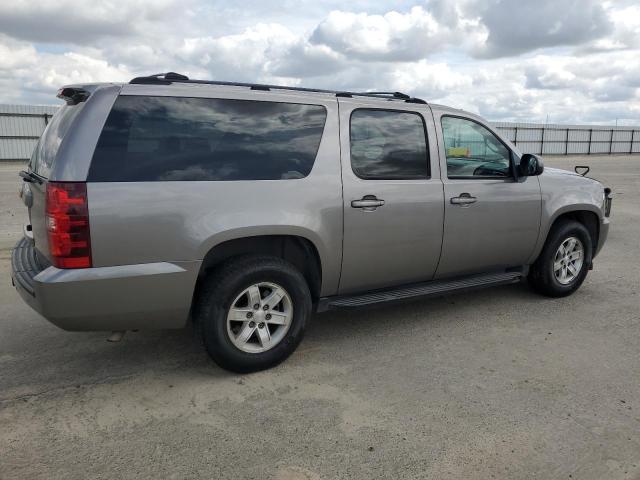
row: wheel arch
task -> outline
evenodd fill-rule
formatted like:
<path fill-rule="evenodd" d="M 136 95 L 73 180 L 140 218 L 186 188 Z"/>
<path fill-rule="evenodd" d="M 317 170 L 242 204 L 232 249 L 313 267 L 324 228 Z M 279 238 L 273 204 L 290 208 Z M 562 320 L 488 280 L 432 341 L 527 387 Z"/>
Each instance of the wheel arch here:
<path fill-rule="evenodd" d="M 600 232 L 600 217 L 598 211 L 590 205 L 573 208 L 568 208 L 558 211 L 549 222 L 549 227 L 546 231 L 537 249 L 532 261 L 538 258 L 550 234 L 556 226 L 565 221 L 572 220 L 584 225 L 589 233 L 592 244 L 592 258 L 594 257 L 597 249 Z"/>
<path fill-rule="evenodd" d="M 206 253 L 202 261 L 194 294 L 194 298 L 203 279 L 211 272 L 224 263 L 234 258 L 250 254 L 261 255 L 269 255 L 281 258 L 289 262 L 300 270 L 308 284 L 314 302 L 320 297 L 323 275 L 321 258 L 317 247 L 312 241 L 305 237 L 297 235 L 267 234 L 240 237 L 224 241 L 213 246 Z"/>

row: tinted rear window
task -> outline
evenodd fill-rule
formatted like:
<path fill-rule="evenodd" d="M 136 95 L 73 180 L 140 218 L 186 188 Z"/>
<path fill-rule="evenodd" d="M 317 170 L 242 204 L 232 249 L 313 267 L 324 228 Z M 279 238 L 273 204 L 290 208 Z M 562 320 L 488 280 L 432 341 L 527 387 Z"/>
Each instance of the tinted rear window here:
<path fill-rule="evenodd" d="M 126 181 L 270 180 L 303 178 L 309 174 L 313 166 L 325 123 L 326 111 L 323 106 L 241 100 L 171 97 L 121 96 L 117 100 L 107 120 L 96 147 L 88 179 L 95 182 Z"/>

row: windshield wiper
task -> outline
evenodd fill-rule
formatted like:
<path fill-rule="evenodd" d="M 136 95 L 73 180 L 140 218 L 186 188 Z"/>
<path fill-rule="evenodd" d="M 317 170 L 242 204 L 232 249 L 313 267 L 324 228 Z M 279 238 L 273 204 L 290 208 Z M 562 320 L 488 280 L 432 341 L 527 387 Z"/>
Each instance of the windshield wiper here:
<path fill-rule="evenodd" d="M 37 175 L 31 172 L 24 170 L 23 170 L 19 172 L 19 176 L 22 177 L 23 181 L 30 183 L 35 183 L 42 184 L 43 180 Z"/>

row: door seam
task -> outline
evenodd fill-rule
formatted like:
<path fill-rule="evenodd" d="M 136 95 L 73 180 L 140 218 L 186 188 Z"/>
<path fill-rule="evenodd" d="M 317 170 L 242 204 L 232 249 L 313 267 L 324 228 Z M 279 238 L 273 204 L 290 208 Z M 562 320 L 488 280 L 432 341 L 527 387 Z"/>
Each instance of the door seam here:
<path fill-rule="evenodd" d="M 440 250 L 437 263 L 431 280 L 437 279 L 439 269 L 443 253 L 445 228 L 446 222 L 446 210 L 445 187 L 443 178 L 442 163 L 440 144 L 441 142 L 438 127 L 433 110 L 429 104 L 428 106 L 432 117 L 436 139 L 436 147 L 438 159 L 438 168 L 440 175 L 439 181 L 440 180 L 442 191 L 442 200 L 441 204 L 442 210 L 442 226 L 441 233 Z"/>

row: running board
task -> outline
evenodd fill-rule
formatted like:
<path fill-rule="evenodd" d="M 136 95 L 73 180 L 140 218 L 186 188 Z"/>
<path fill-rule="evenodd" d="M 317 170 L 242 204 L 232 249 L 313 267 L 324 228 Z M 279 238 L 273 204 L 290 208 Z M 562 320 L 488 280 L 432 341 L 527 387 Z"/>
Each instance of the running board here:
<path fill-rule="evenodd" d="M 459 278 L 434 281 L 412 284 L 390 289 L 380 290 L 360 294 L 320 298 L 317 308 L 318 312 L 334 309 L 353 308 L 382 303 L 419 297 L 429 296 L 499 285 L 515 283 L 521 280 L 525 274 L 522 270 L 498 273 L 476 275 Z"/>

